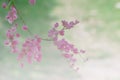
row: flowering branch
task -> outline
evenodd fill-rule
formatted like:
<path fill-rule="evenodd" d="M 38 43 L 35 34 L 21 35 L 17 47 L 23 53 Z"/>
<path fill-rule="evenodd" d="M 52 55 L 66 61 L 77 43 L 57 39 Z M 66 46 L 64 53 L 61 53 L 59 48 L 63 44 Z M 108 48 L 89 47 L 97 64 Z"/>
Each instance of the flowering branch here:
<path fill-rule="evenodd" d="M 23 24 L 22 29 L 24 31 L 28 31 L 30 35 L 34 35 L 33 34 L 28 27 L 25 22 L 22 16 L 21 15 L 21 14 L 17 8 L 17 6 L 15 4 L 15 0 L 8 0 L 8 5 L 5 3 L 2 4 L 3 8 L 7 8 L 5 7 L 8 6 L 10 10 L 7 15 L 6 18 L 8 21 L 12 26 L 11 28 L 7 30 L 6 34 L 7 40 L 5 41 L 5 45 L 10 46 L 11 50 L 13 53 L 17 53 L 18 57 L 17 59 L 22 63 L 21 64 L 21 66 L 23 66 L 23 62 L 21 62 L 25 57 L 25 59 L 26 59 L 28 63 L 32 63 L 32 61 L 35 61 L 33 60 L 40 62 L 42 57 L 41 47 L 40 44 L 42 40 L 47 41 L 53 41 L 53 42 L 56 46 L 62 53 L 62 56 L 68 60 L 69 60 L 70 64 L 72 64 L 72 66 L 74 66 L 77 60 L 74 56 L 75 55 L 81 54 L 80 55 L 82 54 L 79 53 L 85 53 L 85 51 L 84 50 L 80 50 L 77 48 L 72 44 L 65 39 L 64 40 L 65 31 L 71 29 L 75 27 L 79 22 L 78 20 L 67 22 L 69 21 L 63 20 L 62 19 L 61 23 L 55 23 L 53 28 L 48 32 L 48 37 L 51 39 L 48 39 L 42 38 L 37 35 L 32 36 L 34 37 L 28 38 L 24 41 L 22 45 L 21 45 L 19 41 L 19 37 L 21 37 L 21 36 L 17 31 L 18 24 L 13 22 L 18 19 L 17 18 L 19 17 Z M 33 5 L 36 3 L 36 0 L 29 0 L 29 2 L 32 6 Z M 61 30 L 59 27 L 61 27 L 58 25 L 62 25 L 62 26 Z M 18 48 L 18 46 L 21 46 L 21 49 Z M 76 71 L 77 70 L 80 68 L 76 67 Z"/>

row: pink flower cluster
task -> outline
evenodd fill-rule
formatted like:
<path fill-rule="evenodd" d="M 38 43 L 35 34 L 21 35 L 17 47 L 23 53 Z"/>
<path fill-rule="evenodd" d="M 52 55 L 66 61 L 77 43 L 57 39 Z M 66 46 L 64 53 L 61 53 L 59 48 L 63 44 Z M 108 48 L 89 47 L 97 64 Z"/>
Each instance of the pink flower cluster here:
<path fill-rule="evenodd" d="M 9 23 L 13 25 L 13 27 L 11 27 L 11 28 L 7 30 L 6 34 L 7 40 L 5 41 L 5 45 L 10 46 L 10 48 L 12 52 L 17 54 L 18 56 L 17 60 L 18 59 L 19 61 L 23 61 L 21 60 L 26 59 L 28 63 L 32 63 L 33 59 L 34 60 L 38 62 L 40 62 L 42 57 L 41 48 L 40 44 L 41 42 L 41 38 L 37 37 L 39 36 L 35 36 L 32 38 L 27 38 L 23 44 L 21 44 L 18 40 L 18 39 L 20 36 L 20 35 L 17 31 L 17 24 L 14 23 L 17 18 L 17 11 L 15 7 L 16 6 L 11 5 L 13 4 L 11 2 L 10 10 L 7 15 L 6 18 L 7 19 Z M 27 31 L 28 30 L 28 26 L 24 24 L 22 27 L 23 32 L 24 31 Z M 31 4 L 35 4 L 36 0 L 29 0 Z M 7 4 L 6 6 L 6 3 L 3 3 L 2 6 L 4 8 L 6 8 Z M 23 62 L 22 65 L 20 66 L 23 66 Z"/>
<path fill-rule="evenodd" d="M 6 34 L 7 40 L 5 41 L 5 45 L 10 46 L 11 49 L 13 53 L 17 53 L 18 55 L 18 60 L 20 61 L 24 59 L 28 59 L 27 60 L 28 63 L 32 63 L 33 60 L 34 62 L 34 60 L 38 62 L 40 62 L 42 57 L 41 46 L 40 47 L 41 39 L 41 38 L 37 36 L 36 36 L 33 38 L 26 39 L 26 40 L 22 45 L 22 46 L 20 45 L 18 39 L 20 36 L 19 32 L 18 34 L 17 31 L 17 25 L 14 25 L 14 26 L 9 29 L 10 30 L 7 30 Z M 21 48 L 19 47 L 21 46 Z"/>
<path fill-rule="evenodd" d="M 18 44 L 18 39 L 16 39 L 20 37 L 20 35 L 21 34 L 17 33 L 17 24 L 14 25 L 14 26 L 7 30 L 6 34 L 7 40 L 5 41 L 5 45 L 10 46 L 11 47 L 11 51 L 14 53 L 18 52 L 17 46 Z"/>
<path fill-rule="evenodd" d="M 55 43 L 56 47 L 57 46 L 59 50 L 64 51 L 66 53 L 70 53 L 71 52 L 77 54 L 79 52 L 77 48 L 73 47 L 75 46 L 71 44 L 64 39 L 60 39 L 62 40 L 56 40 Z"/>
<path fill-rule="evenodd" d="M 40 62 L 42 57 L 41 46 L 40 47 L 41 39 L 41 38 L 37 36 L 36 36 L 33 38 L 26 39 L 24 43 L 21 45 L 20 46 L 19 40 L 18 42 L 18 38 L 21 36 L 19 35 L 21 34 L 17 33 L 17 24 L 15 25 L 9 29 L 7 30 L 6 34 L 7 40 L 5 41 L 5 45 L 8 46 L 10 46 L 12 52 L 17 54 L 18 56 L 18 60 L 21 61 L 24 59 L 28 59 L 27 60 L 28 63 L 32 63 L 33 60 L 34 62 L 34 60 L 38 62 Z M 21 46 L 21 48 L 19 47 Z"/>
<path fill-rule="evenodd" d="M 59 34 L 60 36 L 64 36 L 64 34 L 65 30 L 73 28 L 75 25 L 79 23 L 79 21 L 75 20 L 76 21 L 71 21 L 69 22 L 64 20 L 62 21 L 61 22 L 63 27 L 60 31 L 59 29 L 58 31 L 59 23 L 55 23 L 53 28 L 50 30 L 49 29 L 48 36 L 54 40 L 55 41 L 57 41 Z"/>
<path fill-rule="evenodd" d="M 65 33 L 65 30 L 70 29 L 74 27 L 76 27 L 74 26 L 80 22 L 76 20 L 75 21 L 71 21 L 69 22 L 64 20 L 60 22 L 63 24 L 61 24 L 62 26 L 62 27 L 60 30 L 59 26 L 60 28 L 61 26 L 58 25 L 61 25 L 59 23 L 55 23 L 53 28 L 50 30 L 49 29 L 48 35 L 54 42 L 54 43 L 61 52 L 62 50 L 62 55 L 71 62 L 69 63 L 73 65 L 74 65 L 77 59 L 74 57 L 75 54 L 84 53 L 84 51 L 82 51 L 77 48 L 72 44 L 71 44 L 66 40 L 63 38 L 62 39 L 58 37 L 64 37 Z"/>
<path fill-rule="evenodd" d="M 32 63 L 33 59 L 34 60 L 38 62 L 40 62 L 42 57 L 41 46 L 40 47 L 41 40 L 42 39 L 37 36 L 33 37 L 35 38 L 29 39 L 28 39 L 23 43 L 22 48 L 22 49 L 18 55 L 18 60 L 22 60 L 25 56 L 27 58 L 24 58 L 28 60 L 27 61 L 28 63 Z"/>
<path fill-rule="evenodd" d="M 62 24 L 64 27 L 64 28 L 69 29 L 73 28 L 75 25 L 79 23 L 79 21 L 75 20 L 75 22 L 72 21 L 68 22 L 64 20 L 63 19 Z"/>
<path fill-rule="evenodd" d="M 70 51 L 74 53 L 78 53 L 79 52 L 77 48 L 73 47 L 75 46 L 71 44 L 64 39 L 65 38 L 59 39 L 59 36 L 64 36 L 64 34 L 65 30 L 73 28 L 75 25 L 79 23 L 76 19 L 75 23 L 74 21 L 68 22 L 64 20 L 65 21 L 61 21 L 61 22 L 63 26 L 63 28 L 59 30 L 58 31 L 59 23 L 55 23 L 54 27 L 50 30 L 49 29 L 48 35 L 54 42 L 55 44 L 58 48 L 59 49 L 62 51 L 66 52 L 70 52 Z"/>
<path fill-rule="evenodd" d="M 13 6 L 11 6 L 10 10 L 7 15 L 6 18 L 11 25 L 17 18 L 17 12 L 15 7 Z"/>
<path fill-rule="evenodd" d="M 17 54 L 18 56 L 18 60 L 21 61 L 24 59 L 28 59 L 27 60 L 28 63 L 32 63 L 33 60 L 34 62 L 34 60 L 38 62 L 40 62 L 42 57 L 41 46 L 40 47 L 41 39 L 41 38 L 37 36 L 34 36 L 36 37 L 26 39 L 24 43 L 21 45 L 20 46 L 19 40 L 18 42 L 18 38 L 21 36 L 19 35 L 21 34 L 17 33 L 17 24 L 14 25 L 14 26 L 7 30 L 6 34 L 7 40 L 5 41 L 5 45 L 8 46 L 10 46 L 10 48 L 12 52 Z M 19 47 L 21 46 L 21 48 Z M 25 29 L 26 31 L 26 28 Z"/>

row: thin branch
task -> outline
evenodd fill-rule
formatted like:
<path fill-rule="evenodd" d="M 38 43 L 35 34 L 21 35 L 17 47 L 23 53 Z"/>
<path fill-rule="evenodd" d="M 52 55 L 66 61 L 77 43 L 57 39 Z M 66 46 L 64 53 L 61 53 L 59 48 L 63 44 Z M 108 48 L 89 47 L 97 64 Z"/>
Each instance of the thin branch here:
<path fill-rule="evenodd" d="M 25 26 L 26 24 L 23 18 L 20 13 L 20 12 L 16 6 L 14 1 L 13 0 L 13 4 L 16 9 L 21 21 L 22 21 L 22 22 Z M 41 38 L 42 40 L 47 41 L 54 41 L 51 39 Z M 26 30 L 31 34 L 29 35 L 33 35 L 33 33 L 29 30 L 31 29 Z"/>

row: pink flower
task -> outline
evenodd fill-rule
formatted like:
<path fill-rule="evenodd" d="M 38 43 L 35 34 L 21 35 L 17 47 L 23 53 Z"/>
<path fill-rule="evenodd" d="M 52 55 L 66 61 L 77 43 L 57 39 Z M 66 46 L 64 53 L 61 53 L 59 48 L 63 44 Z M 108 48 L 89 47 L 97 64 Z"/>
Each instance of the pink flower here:
<path fill-rule="evenodd" d="M 7 5 L 4 1 L 4 3 L 2 3 L 2 7 L 5 8 L 7 7 Z"/>
<path fill-rule="evenodd" d="M 59 32 L 54 28 L 53 27 L 50 31 L 49 29 L 48 36 L 49 37 L 53 39 L 53 40 L 57 39 L 58 35 Z"/>
<path fill-rule="evenodd" d="M 16 27 L 18 27 L 14 25 L 14 26 L 7 30 L 6 35 L 6 36 L 9 40 L 13 40 L 16 34 Z"/>
<path fill-rule="evenodd" d="M 17 18 L 17 12 L 15 7 L 13 6 L 11 6 L 10 11 L 9 11 L 7 16 L 6 17 L 6 18 L 11 25 Z"/>
<path fill-rule="evenodd" d="M 72 44 L 68 42 L 68 41 L 64 39 L 65 31 L 66 30 L 73 28 L 74 28 L 75 25 L 79 23 L 80 22 L 76 20 L 74 21 L 70 21 L 70 22 L 63 20 L 62 22 L 61 20 L 62 26 L 59 27 L 59 24 L 57 23 L 54 24 L 54 26 L 50 31 L 49 29 L 48 36 L 49 37 L 53 40 L 54 43 L 60 51 L 62 51 L 63 54 L 61 55 L 66 58 L 70 64 L 72 68 L 76 68 L 74 69 L 78 71 L 79 69 L 79 67 L 76 67 L 76 64 L 77 58 L 73 56 L 75 55 L 78 55 L 78 53 L 83 52 L 84 54 L 84 51 L 82 51 L 77 48 Z"/>
<path fill-rule="evenodd" d="M 18 55 L 18 60 L 22 60 L 23 58 L 27 58 L 26 59 L 28 63 L 32 63 L 33 60 L 34 62 L 34 60 L 38 62 L 40 62 L 42 58 L 41 45 L 40 47 L 41 40 L 42 39 L 37 36 L 33 37 L 35 38 L 28 39 L 23 43 L 22 48 L 22 49 Z"/>
<path fill-rule="evenodd" d="M 55 23 L 54 26 L 56 28 L 60 25 L 57 23 Z"/>
<path fill-rule="evenodd" d="M 6 45 L 10 46 L 11 50 L 13 53 L 17 53 L 18 51 L 18 39 L 17 39 L 19 35 L 18 34 L 20 33 L 17 33 L 17 25 L 15 24 L 14 26 L 7 30 L 6 34 L 7 40 L 5 41 L 5 45 Z"/>
<path fill-rule="evenodd" d="M 32 5 L 36 4 L 36 0 L 29 0 L 29 3 Z"/>
<path fill-rule="evenodd" d="M 24 25 L 23 24 L 22 28 L 24 31 L 28 30 L 28 26 Z"/>
<path fill-rule="evenodd" d="M 60 30 L 62 31 L 59 31 L 59 33 L 62 37 L 64 34 L 64 30 Z"/>
<path fill-rule="evenodd" d="M 78 53 L 78 49 L 76 48 L 74 48 L 74 46 L 66 41 L 65 39 L 63 39 L 56 41 L 56 44 L 55 44 L 58 48 L 60 50 L 64 52 L 69 52 Z"/>
<path fill-rule="evenodd" d="M 78 21 L 77 20 L 68 22 L 64 20 L 63 20 L 61 21 L 63 26 L 67 29 L 71 29 L 72 28 L 77 24 L 80 22 Z"/>
<path fill-rule="evenodd" d="M 66 53 L 62 55 L 66 58 L 71 58 L 73 56 L 70 54 Z"/>
<path fill-rule="evenodd" d="M 63 20 L 61 21 L 63 26 L 67 28 L 69 27 L 69 25 L 67 21 Z"/>
<path fill-rule="evenodd" d="M 50 31 L 49 29 L 48 36 L 49 37 L 52 39 L 53 39 L 54 42 L 58 49 L 64 52 L 72 52 L 76 54 L 79 53 L 78 49 L 76 48 L 71 44 L 64 39 L 62 38 L 63 39 L 59 39 L 59 36 L 64 36 L 64 32 L 66 29 L 70 29 L 74 27 L 74 25 L 78 24 L 79 22 L 77 20 L 75 21 L 68 22 L 64 20 L 62 22 L 63 27 L 60 31 L 58 28 L 59 24 L 57 23 L 56 22 L 54 26 Z"/>
<path fill-rule="evenodd" d="M 20 34 L 18 33 L 16 33 L 16 37 L 20 37 Z"/>
<path fill-rule="evenodd" d="M 13 40 L 11 43 L 11 47 L 10 45 L 11 49 L 11 51 L 14 53 L 20 52 L 18 51 L 18 47 L 17 44 L 18 46 L 18 41 L 17 40 Z"/>
<path fill-rule="evenodd" d="M 73 48 L 72 50 L 74 54 L 75 52 L 75 54 L 79 53 L 79 52 L 77 48 Z"/>

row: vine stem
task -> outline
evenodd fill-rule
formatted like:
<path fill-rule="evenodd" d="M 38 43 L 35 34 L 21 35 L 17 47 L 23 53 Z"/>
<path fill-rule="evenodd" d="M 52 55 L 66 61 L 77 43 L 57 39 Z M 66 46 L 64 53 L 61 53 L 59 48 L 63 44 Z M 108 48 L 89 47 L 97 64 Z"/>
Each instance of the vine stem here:
<path fill-rule="evenodd" d="M 43 40 L 48 41 L 52 41 L 54 40 L 50 39 L 41 38 Z"/>
<path fill-rule="evenodd" d="M 22 21 L 23 25 L 26 25 L 26 23 L 23 18 L 21 14 L 20 13 L 20 12 L 16 6 L 14 0 L 13 0 L 13 4 L 16 9 L 17 12 L 19 16 L 21 21 Z M 52 39 L 42 38 L 41 37 L 42 40 L 47 41 L 54 41 Z M 31 29 L 26 30 L 28 31 L 30 35 L 34 35 L 33 34 L 30 30 Z"/>
<path fill-rule="evenodd" d="M 14 1 L 13 3 L 14 7 L 15 7 L 17 12 L 19 16 L 21 21 L 22 21 L 23 25 L 27 25 L 26 24 L 23 18 L 20 13 L 20 12 L 16 6 Z M 27 32 L 28 31 L 30 35 L 34 35 L 33 34 L 28 28 Z"/>

